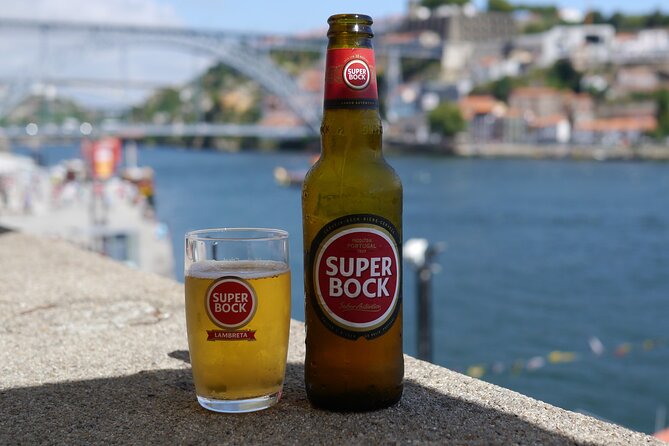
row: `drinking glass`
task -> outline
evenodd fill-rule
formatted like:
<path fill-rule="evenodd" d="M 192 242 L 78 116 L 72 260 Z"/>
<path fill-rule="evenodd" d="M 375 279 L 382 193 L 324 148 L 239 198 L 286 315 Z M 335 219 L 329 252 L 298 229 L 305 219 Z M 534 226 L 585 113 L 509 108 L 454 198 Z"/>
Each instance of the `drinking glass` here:
<path fill-rule="evenodd" d="M 221 228 L 197 230 L 187 233 L 185 239 L 185 304 L 189 349 L 196 394 L 200 405 L 212 411 L 231 413 L 249 412 L 267 408 L 277 403 L 282 393 L 287 355 L 290 318 L 290 279 L 288 233 L 284 230 L 257 228 Z"/>

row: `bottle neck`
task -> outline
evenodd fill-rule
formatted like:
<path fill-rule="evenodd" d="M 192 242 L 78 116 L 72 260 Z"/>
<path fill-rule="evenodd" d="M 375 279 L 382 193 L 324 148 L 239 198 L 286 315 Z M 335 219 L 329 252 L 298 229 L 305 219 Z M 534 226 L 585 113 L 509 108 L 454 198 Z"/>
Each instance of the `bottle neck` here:
<path fill-rule="evenodd" d="M 343 151 L 347 157 L 360 156 L 381 156 L 381 138 L 382 130 L 379 111 L 376 66 L 372 41 L 373 34 L 371 29 L 372 19 L 366 16 L 348 14 L 331 17 L 328 21 L 330 25 L 328 33 L 329 39 L 326 60 L 323 124 L 321 128 L 323 156 L 333 152 L 339 153 Z"/>

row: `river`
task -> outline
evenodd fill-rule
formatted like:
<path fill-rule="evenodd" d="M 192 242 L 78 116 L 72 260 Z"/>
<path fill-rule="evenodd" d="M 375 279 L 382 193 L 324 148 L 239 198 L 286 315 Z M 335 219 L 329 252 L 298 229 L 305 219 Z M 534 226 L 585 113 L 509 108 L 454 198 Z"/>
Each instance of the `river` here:
<path fill-rule="evenodd" d="M 444 243 L 445 249 L 437 257 L 441 269 L 433 278 L 434 361 L 569 410 L 584 412 L 637 430 L 653 433 L 657 407 L 669 405 L 669 165 L 660 163 L 535 160 L 467 159 L 411 156 L 390 157 L 404 184 L 404 237 Z M 272 175 L 276 166 L 299 169 L 307 167 L 309 154 L 248 152 L 233 154 L 189 151 L 178 148 L 140 148 L 139 161 L 156 169 L 157 214 L 171 229 L 179 279 L 183 273 L 183 234 L 188 230 L 207 227 L 254 226 L 285 228 L 291 233 L 292 317 L 303 320 L 300 189 L 277 186 Z M 405 352 L 416 355 L 415 277 L 410 265 L 405 263 L 404 298 Z M 50 148 L 43 151 L 48 164 L 78 154 L 74 148 Z"/>

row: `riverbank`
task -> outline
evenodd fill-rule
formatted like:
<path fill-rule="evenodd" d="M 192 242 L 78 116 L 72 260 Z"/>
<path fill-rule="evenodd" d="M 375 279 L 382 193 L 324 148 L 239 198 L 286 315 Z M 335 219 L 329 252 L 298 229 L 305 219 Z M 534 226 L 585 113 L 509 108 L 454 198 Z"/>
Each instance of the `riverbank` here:
<path fill-rule="evenodd" d="M 566 145 L 541 145 L 519 144 L 493 143 L 478 144 L 470 143 L 463 143 L 455 146 L 452 152 L 454 156 L 473 158 L 521 158 L 544 159 L 570 159 L 603 161 L 608 160 L 634 160 L 669 161 L 669 147 L 658 145 L 650 145 L 635 147 L 624 147 L 620 146 L 614 147 Z"/>

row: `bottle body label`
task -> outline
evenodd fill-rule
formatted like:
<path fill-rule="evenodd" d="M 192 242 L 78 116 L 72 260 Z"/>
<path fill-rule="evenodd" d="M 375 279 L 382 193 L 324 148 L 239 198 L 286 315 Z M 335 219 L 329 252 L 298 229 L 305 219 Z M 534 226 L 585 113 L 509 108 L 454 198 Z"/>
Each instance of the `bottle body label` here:
<path fill-rule="evenodd" d="M 373 109 L 378 108 L 378 97 L 374 51 L 370 48 L 334 48 L 327 51 L 326 62 L 324 108 L 329 109 L 343 108 L 352 109 Z"/>
<path fill-rule="evenodd" d="M 382 335 L 390 328 L 396 319 L 401 305 L 401 272 L 400 235 L 392 223 L 383 217 L 370 214 L 356 214 L 338 218 L 323 227 L 312 242 L 310 263 L 311 303 L 319 318 L 329 330 L 342 337 L 353 340 L 363 336 L 369 340 Z"/>

